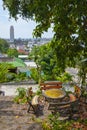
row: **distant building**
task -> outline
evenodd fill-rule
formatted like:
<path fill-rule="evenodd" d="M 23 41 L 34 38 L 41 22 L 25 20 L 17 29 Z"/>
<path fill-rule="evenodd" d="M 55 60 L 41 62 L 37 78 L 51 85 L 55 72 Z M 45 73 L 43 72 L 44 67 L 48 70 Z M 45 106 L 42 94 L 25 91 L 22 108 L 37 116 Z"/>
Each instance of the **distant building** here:
<path fill-rule="evenodd" d="M 14 27 L 12 26 L 10 26 L 10 42 L 14 42 Z"/>

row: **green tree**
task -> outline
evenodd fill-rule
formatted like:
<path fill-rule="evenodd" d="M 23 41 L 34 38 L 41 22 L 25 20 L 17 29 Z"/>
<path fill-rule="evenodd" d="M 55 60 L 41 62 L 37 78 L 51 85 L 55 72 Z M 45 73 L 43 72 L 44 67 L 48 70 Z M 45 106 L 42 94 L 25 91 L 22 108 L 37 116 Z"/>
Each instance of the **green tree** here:
<path fill-rule="evenodd" d="M 29 55 L 29 59 L 34 60 L 34 62 L 35 62 L 37 67 L 35 68 L 37 69 L 31 69 L 32 73 L 31 75 L 33 79 L 34 78 L 35 81 L 36 79 L 36 82 L 40 83 L 41 77 L 41 65 L 39 63 L 41 57 L 39 56 L 41 56 L 40 53 L 40 46 L 36 47 L 38 46 L 34 46 L 30 54 Z M 35 77 L 36 77 L 36 78 L 35 79 Z"/>
<path fill-rule="evenodd" d="M 5 40 L 4 39 L 0 39 L 0 52 L 2 53 L 6 53 L 9 47 L 9 43 Z"/>
<path fill-rule="evenodd" d="M 73 63 L 74 65 L 74 62 L 71 62 L 69 61 L 75 61 L 75 58 L 73 58 L 77 56 L 81 57 L 79 55 L 84 49 L 83 45 L 84 46 L 86 47 L 87 39 L 86 34 L 87 36 L 87 1 L 85 0 L 76 1 L 76 0 L 71 1 L 69 0 L 43 0 L 45 1 L 37 0 L 3 0 L 4 5 L 5 6 L 3 7 L 8 9 L 10 13 L 10 17 L 14 17 L 16 19 L 20 16 L 26 20 L 31 19 L 35 20 L 37 23 L 36 29 L 34 30 L 34 34 L 37 38 L 38 35 L 40 37 L 43 32 L 48 30 L 49 27 L 53 26 L 54 35 L 53 46 L 60 62 L 60 66 L 66 63 L 66 59 L 72 64 Z M 87 57 L 87 54 L 86 55 Z"/>
<path fill-rule="evenodd" d="M 15 49 L 13 49 L 9 48 L 7 52 L 7 55 L 10 57 L 18 57 L 18 51 Z"/>
<path fill-rule="evenodd" d="M 34 32 L 33 34 L 37 37 L 41 37 L 41 33 L 42 35 L 44 31 L 48 31 L 48 28 L 52 27 L 54 34 L 54 36 L 52 42 L 52 48 L 53 48 L 55 52 L 57 57 L 57 61 L 60 67 L 61 67 L 64 69 L 67 65 L 71 66 L 75 66 L 76 62 L 76 59 L 79 59 L 79 61 L 82 57 L 82 55 L 85 59 L 87 56 L 87 0 L 42 0 L 13 0 L 3 0 L 4 5 L 5 6 L 3 7 L 8 9 L 10 13 L 10 17 L 14 17 L 16 20 L 18 17 L 18 16 L 22 17 L 22 18 L 27 20 L 29 19 L 33 19 L 37 24 L 36 29 L 35 27 Z"/>
<path fill-rule="evenodd" d="M 43 80 L 56 80 L 57 76 L 61 73 L 62 69 L 60 72 L 60 68 L 58 66 L 56 56 L 53 51 L 51 47 L 51 43 L 47 43 L 47 44 L 42 45 L 38 47 L 39 46 L 36 46 L 34 47 L 29 55 L 29 58 L 34 60 L 37 66 L 37 69 L 36 67 L 39 77 L 37 76 L 39 78 Z M 33 74 L 35 74 L 34 72 Z"/>

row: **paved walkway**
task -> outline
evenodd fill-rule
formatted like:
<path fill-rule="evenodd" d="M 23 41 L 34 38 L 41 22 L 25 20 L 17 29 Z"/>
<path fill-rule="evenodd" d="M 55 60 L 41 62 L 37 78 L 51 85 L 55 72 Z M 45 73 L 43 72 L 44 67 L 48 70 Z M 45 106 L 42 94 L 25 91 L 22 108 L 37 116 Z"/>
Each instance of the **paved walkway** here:
<path fill-rule="evenodd" d="M 43 107 L 42 110 L 39 111 L 39 115 L 37 116 L 34 115 L 32 111 L 29 113 L 27 113 L 27 110 L 28 104 L 17 104 L 13 102 L 13 97 L 11 96 L 0 96 L 0 130 L 42 130 L 42 129 L 41 125 L 35 120 L 41 119 L 42 120 L 47 117 L 47 115 L 50 113 L 47 111 L 47 105 L 45 105 L 46 107 Z"/>

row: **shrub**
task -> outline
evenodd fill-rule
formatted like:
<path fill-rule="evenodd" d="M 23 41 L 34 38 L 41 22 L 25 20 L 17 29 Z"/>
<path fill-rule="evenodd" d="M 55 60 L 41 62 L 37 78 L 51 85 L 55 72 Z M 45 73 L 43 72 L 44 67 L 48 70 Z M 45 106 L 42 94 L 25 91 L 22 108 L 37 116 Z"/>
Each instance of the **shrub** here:
<path fill-rule="evenodd" d="M 64 121 L 59 120 L 59 113 L 56 113 L 56 115 L 51 114 L 48 116 L 48 120 L 47 121 L 43 121 L 42 124 L 43 129 L 46 130 L 71 130 L 69 129 L 71 125 L 72 124 L 68 121 L 64 122 Z"/>
<path fill-rule="evenodd" d="M 39 77 L 38 72 L 36 68 L 33 68 L 29 71 L 31 71 L 31 78 L 36 81 L 37 84 L 39 80 Z"/>
<path fill-rule="evenodd" d="M 26 103 L 27 101 L 26 93 L 26 89 L 21 87 L 19 87 L 19 89 L 18 87 L 16 91 L 17 93 L 17 94 L 14 99 L 14 102 L 19 103 Z"/>
<path fill-rule="evenodd" d="M 57 80 L 61 81 L 62 82 L 68 82 L 72 81 L 72 75 L 70 75 L 70 74 L 66 72 L 64 73 L 58 77 L 57 76 Z"/>

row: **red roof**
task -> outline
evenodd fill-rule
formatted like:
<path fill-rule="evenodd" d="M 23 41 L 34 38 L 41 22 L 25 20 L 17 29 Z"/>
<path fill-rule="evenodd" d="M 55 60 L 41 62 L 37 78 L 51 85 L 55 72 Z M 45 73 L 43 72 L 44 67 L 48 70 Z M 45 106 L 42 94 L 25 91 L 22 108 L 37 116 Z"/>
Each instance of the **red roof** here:
<path fill-rule="evenodd" d="M 28 55 L 27 54 L 29 53 L 24 50 L 20 49 L 19 48 L 18 52 L 24 54 Z"/>

